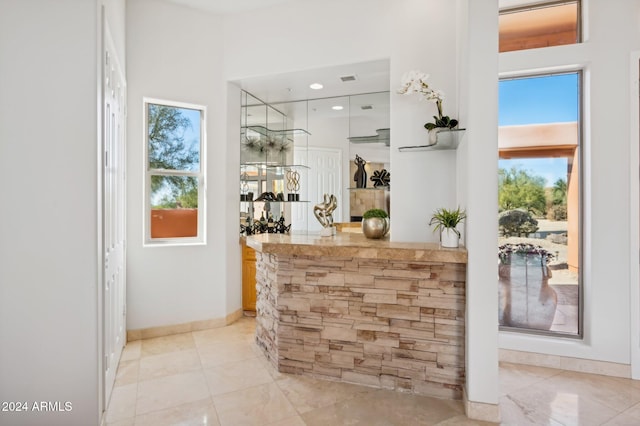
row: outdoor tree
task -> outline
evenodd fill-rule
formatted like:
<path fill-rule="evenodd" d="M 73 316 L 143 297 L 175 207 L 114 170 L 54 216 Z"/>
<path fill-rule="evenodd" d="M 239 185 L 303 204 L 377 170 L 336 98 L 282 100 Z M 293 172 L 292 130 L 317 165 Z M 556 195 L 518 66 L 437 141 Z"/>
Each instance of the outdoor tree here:
<path fill-rule="evenodd" d="M 553 205 L 567 205 L 567 184 L 566 180 L 561 178 L 557 180 L 554 184 L 552 191 Z"/>
<path fill-rule="evenodd" d="M 191 128 L 191 121 L 183 115 L 179 108 L 153 104 L 149 104 L 148 115 L 148 148 L 149 168 L 163 170 L 192 170 L 198 165 L 199 157 L 198 151 L 193 149 L 185 141 L 185 132 Z M 181 207 L 186 208 L 196 208 L 198 199 L 197 192 L 198 187 L 197 179 L 193 177 L 181 176 L 151 175 L 151 188 L 152 194 L 162 194 L 162 198 L 156 207 L 167 208 Z"/>
<path fill-rule="evenodd" d="M 525 170 L 513 166 L 510 170 L 499 168 L 499 207 L 500 211 L 519 209 L 523 209 L 537 215 L 544 215 L 546 210 L 545 183 L 545 179 L 540 176 L 531 175 Z"/>

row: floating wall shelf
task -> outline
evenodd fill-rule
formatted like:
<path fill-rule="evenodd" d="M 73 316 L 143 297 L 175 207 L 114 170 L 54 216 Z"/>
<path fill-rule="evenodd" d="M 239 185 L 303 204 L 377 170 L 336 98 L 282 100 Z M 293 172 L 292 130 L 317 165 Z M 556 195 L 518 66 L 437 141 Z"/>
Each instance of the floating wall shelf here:
<path fill-rule="evenodd" d="M 398 148 L 399 152 L 420 151 L 443 150 L 454 150 L 458 148 L 460 138 L 466 129 L 448 129 L 446 130 L 442 130 L 437 133 L 436 142 L 432 144 L 409 146 L 403 146 Z"/>
<path fill-rule="evenodd" d="M 276 130 L 270 129 L 264 126 L 256 125 L 250 125 L 248 126 L 244 126 L 241 128 L 251 130 L 259 134 L 264 136 L 293 135 L 310 135 L 309 131 L 302 129 L 288 129 Z"/>

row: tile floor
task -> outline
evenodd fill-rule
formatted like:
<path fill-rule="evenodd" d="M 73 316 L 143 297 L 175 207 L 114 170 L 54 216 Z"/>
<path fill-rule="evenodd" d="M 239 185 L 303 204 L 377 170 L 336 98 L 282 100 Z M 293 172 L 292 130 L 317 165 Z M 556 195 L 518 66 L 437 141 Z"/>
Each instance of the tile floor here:
<path fill-rule="evenodd" d="M 278 373 L 265 360 L 253 342 L 254 320 L 246 317 L 227 327 L 132 342 L 128 344 L 123 353 L 107 416 L 107 424 L 115 426 L 146 425 L 220 425 L 224 426 L 263 425 L 283 426 L 392 425 L 475 425 L 489 424 L 466 419 L 461 402 L 444 400 Z M 500 373 L 502 425 L 640 425 L 640 382 L 623 379 L 514 364 L 501 364 Z"/>

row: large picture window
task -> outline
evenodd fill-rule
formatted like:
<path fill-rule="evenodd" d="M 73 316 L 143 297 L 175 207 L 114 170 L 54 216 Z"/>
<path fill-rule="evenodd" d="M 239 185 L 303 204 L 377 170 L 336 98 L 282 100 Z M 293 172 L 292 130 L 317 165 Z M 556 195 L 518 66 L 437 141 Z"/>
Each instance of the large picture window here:
<path fill-rule="evenodd" d="M 580 107 L 581 72 L 571 72 L 555 75 L 542 75 L 500 81 L 499 89 L 499 233 L 498 238 L 499 286 L 499 321 L 501 328 L 579 336 L 582 328 L 581 322 L 581 202 Z"/>
<path fill-rule="evenodd" d="M 205 107 L 194 105 L 148 99 L 144 99 L 145 119 L 145 196 L 146 214 L 145 239 L 146 243 L 204 243 L 204 208 L 205 180 L 203 163 L 205 143 Z"/>

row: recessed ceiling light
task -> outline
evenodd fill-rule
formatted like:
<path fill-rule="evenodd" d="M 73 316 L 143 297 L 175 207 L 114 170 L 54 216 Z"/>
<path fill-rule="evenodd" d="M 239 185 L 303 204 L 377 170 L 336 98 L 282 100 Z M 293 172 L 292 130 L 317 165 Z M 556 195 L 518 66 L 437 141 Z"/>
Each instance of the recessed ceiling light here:
<path fill-rule="evenodd" d="M 312 83 L 309 87 L 314 90 L 319 90 L 323 88 L 323 85 L 320 83 Z"/>
<path fill-rule="evenodd" d="M 342 110 L 343 110 L 344 107 L 340 105 L 336 105 L 332 107 L 332 109 L 337 111 Z"/>

